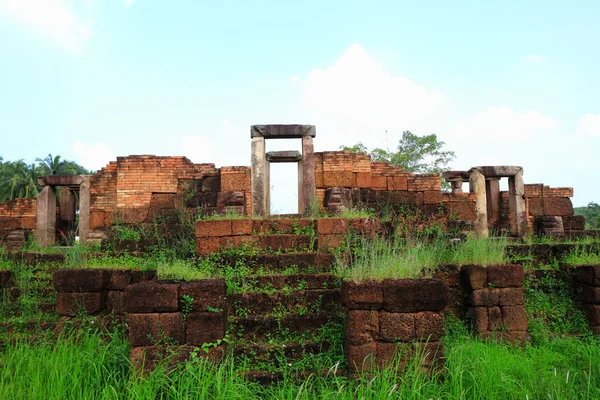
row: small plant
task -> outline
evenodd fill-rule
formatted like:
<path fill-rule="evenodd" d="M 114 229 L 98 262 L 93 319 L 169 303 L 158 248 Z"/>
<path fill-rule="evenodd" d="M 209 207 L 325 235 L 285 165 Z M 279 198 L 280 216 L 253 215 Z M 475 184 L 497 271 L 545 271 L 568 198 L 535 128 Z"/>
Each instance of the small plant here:
<path fill-rule="evenodd" d="M 192 307 L 194 299 L 194 298 L 187 294 L 184 294 L 181 299 L 180 301 L 181 303 L 181 307 L 183 315 L 184 320 L 186 320 L 188 315 L 192 312 Z"/>

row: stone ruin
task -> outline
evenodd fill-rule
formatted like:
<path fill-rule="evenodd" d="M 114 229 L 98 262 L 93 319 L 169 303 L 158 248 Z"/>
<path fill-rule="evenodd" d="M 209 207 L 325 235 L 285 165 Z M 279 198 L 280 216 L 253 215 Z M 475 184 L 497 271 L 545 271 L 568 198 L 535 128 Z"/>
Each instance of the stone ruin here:
<path fill-rule="evenodd" d="M 187 209 L 206 214 L 234 212 L 244 215 L 268 216 L 270 207 L 269 174 L 271 163 L 293 162 L 298 164 L 298 210 L 301 215 L 315 205 L 324 210 L 335 212 L 356 206 L 370 207 L 376 211 L 391 210 L 402 213 L 409 209 L 416 210 L 432 218 L 444 218 L 450 222 L 459 222 L 482 236 L 504 231 L 517 238 L 532 233 L 561 236 L 581 234 L 585 224 L 583 217 L 573 215 L 573 188 L 551 188 L 542 184 L 525 184 L 521 166 L 478 166 L 466 171 L 447 171 L 442 177 L 453 186 L 451 192 L 442 191 L 440 174 L 412 174 L 388 163 L 373 162 L 368 155 L 344 151 L 314 152 L 313 140 L 316 136 L 316 127 L 309 125 L 256 125 L 251 127 L 251 166 L 225 166 L 218 168 L 209 163 L 195 164 L 185 157 L 168 157 L 145 155 L 119 157 L 93 175 L 57 176 L 40 177 L 39 182 L 45 187 L 36 199 L 18 199 L 0 204 L 0 240 L 10 248 L 17 248 L 33 232 L 41 245 L 51 245 L 60 237 L 79 235 L 80 242 L 101 241 L 110 225 L 150 223 L 157 217 L 168 218 L 175 212 Z M 265 140 L 270 139 L 290 139 L 301 139 L 303 151 L 265 152 Z M 500 178 L 509 178 L 509 192 L 500 191 Z M 469 193 L 462 192 L 462 184 L 469 181 Z M 60 203 L 56 199 L 56 190 L 61 192 Z M 79 223 L 75 226 L 77 207 Z M 77 203 L 75 193 L 80 195 Z"/>

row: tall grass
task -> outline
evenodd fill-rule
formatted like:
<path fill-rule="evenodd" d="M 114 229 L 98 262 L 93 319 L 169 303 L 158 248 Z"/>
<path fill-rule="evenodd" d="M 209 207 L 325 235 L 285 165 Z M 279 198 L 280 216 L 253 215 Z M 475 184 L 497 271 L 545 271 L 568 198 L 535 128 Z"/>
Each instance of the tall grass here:
<path fill-rule="evenodd" d="M 469 238 L 457 241 L 440 236 L 432 238 L 398 238 L 387 240 L 378 237 L 374 239 L 364 238 L 355 238 L 350 247 L 350 256 L 341 253 L 338 259 L 337 267 L 340 274 L 344 279 L 355 281 L 368 280 L 415 278 L 426 276 L 441 264 L 451 264 L 462 265 L 475 264 L 485 266 L 503 264 L 507 263 L 506 252 L 507 238 L 481 239 Z"/>
<path fill-rule="evenodd" d="M 581 265 L 600 265 L 600 252 L 598 249 L 580 248 L 572 251 L 565 257 L 562 260 L 565 264 L 574 266 Z"/>
<path fill-rule="evenodd" d="M 573 338 L 555 340 L 540 346 L 519 347 L 483 341 L 466 336 L 446 336 L 446 368 L 429 374 L 422 370 L 422 359 L 415 358 L 402 375 L 397 375 L 393 368 L 351 379 L 334 374 L 339 365 L 332 365 L 328 374 L 311 376 L 299 379 L 288 373 L 282 382 L 264 387 L 244 380 L 229 359 L 217 367 L 199 358 L 180 365 L 174 370 L 168 371 L 163 363 L 153 373 L 138 375 L 131 367 L 128 360 L 129 348 L 121 334 L 116 333 L 107 339 L 98 333 L 79 334 L 62 337 L 55 343 L 36 345 L 17 343 L 9 346 L 2 356 L 2 366 L 0 370 L 0 398 L 5 399 L 313 399 L 592 399 L 600 398 L 600 365 L 596 361 L 600 356 L 600 342 L 596 339 L 581 340 Z"/>

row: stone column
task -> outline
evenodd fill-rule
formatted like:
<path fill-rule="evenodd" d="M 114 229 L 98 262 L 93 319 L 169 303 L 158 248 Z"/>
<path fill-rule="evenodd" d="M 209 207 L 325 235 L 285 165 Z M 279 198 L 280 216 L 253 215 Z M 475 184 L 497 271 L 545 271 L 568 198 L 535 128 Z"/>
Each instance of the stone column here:
<path fill-rule="evenodd" d="M 512 236 L 522 237 L 525 235 L 527 227 L 526 211 L 525 204 L 524 191 L 523 170 L 521 169 L 513 176 L 509 177 L 509 206 L 511 233 Z"/>
<path fill-rule="evenodd" d="M 264 177 L 265 184 L 264 188 L 265 194 L 265 209 L 266 215 L 270 215 L 271 214 L 270 205 L 271 205 L 270 198 L 270 191 L 271 187 L 270 182 L 270 168 L 271 162 L 266 160 L 265 165 L 265 179 Z"/>
<path fill-rule="evenodd" d="M 458 179 L 454 179 L 450 180 L 449 181 L 451 185 L 451 193 L 454 194 L 462 194 L 463 192 L 462 188 L 463 182 L 463 180 L 459 178 Z"/>
<path fill-rule="evenodd" d="M 49 246 L 55 243 L 56 229 L 56 191 L 54 187 L 50 186 L 44 186 L 43 190 L 38 194 L 37 205 L 36 230 L 36 238 L 41 246 Z"/>
<path fill-rule="evenodd" d="M 488 231 L 487 210 L 485 177 L 478 169 L 470 169 L 470 174 L 469 183 L 471 192 L 475 193 L 476 207 L 476 212 L 475 231 L 479 237 L 488 237 Z"/>
<path fill-rule="evenodd" d="M 487 204 L 488 222 L 490 226 L 496 227 L 500 220 L 500 178 L 494 177 L 486 177 L 486 198 Z"/>
<path fill-rule="evenodd" d="M 67 187 L 60 187 L 59 190 L 60 191 L 59 210 L 60 220 L 72 223 L 75 221 L 76 211 L 76 201 L 74 193 Z"/>
<path fill-rule="evenodd" d="M 83 180 L 80 186 L 79 214 L 79 231 L 80 243 L 86 243 L 88 234 L 90 231 L 90 176 L 82 176 Z"/>
<path fill-rule="evenodd" d="M 299 213 L 305 213 L 312 203 L 316 202 L 316 192 L 315 169 L 313 138 L 310 136 L 302 136 L 302 156 L 301 167 L 299 167 L 299 185 L 301 185 L 298 192 L 299 198 Z"/>
<path fill-rule="evenodd" d="M 267 214 L 266 195 L 265 188 L 268 183 L 266 180 L 266 166 L 265 145 L 265 141 L 264 137 L 252 137 L 251 153 L 251 161 L 252 173 L 251 177 L 252 195 L 252 215 L 259 216 L 263 216 Z"/>

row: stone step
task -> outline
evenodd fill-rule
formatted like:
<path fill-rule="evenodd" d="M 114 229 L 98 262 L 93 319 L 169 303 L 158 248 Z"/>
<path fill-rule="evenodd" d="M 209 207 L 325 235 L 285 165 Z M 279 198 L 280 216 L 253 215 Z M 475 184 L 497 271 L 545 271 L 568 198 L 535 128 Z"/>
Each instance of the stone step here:
<path fill-rule="evenodd" d="M 239 335 L 244 338 L 255 340 L 265 339 L 266 336 L 277 336 L 279 332 L 295 333 L 316 332 L 320 328 L 330 322 L 342 323 L 343 318 L 342 314 L 330 312 L 320 312 L 301 315 L 297 314 L 287 314 L 281 317 L 274 316 L 254 315 L 245 317 L 239 316 L 234 316 L 229 318 L 230 327 Z M 235 326 L 231 327 L 232 323 Z"/>
<path fill-rule="evenodd" d="M 324 352 L 330 349 L 331 344 L 327 342 L 319 342 L 309 341 L 304 343 L 300 343 L 290 342 L 278 344 L 263 344 L 241 345 L 234 345 L 233 354 L 235 357 L 250 356 L 257 361 L 266 361 L 273 360 L 274 363 L 283 358 L 286 360 L 296 360 L 301 358 L 306 354 L 316 354 Z"/>
<path fill-rule="evenodd" d="M 294 253 L 274 254 L 261 254 L 254 256 L 228 256 L 221 259 L 224 263 L 233 267 L 242 264 L 246 265 L 256 270 L 262 269 L 264 271 L 283 271 L 291 268 L 296 267 L 303 272 L 327 272 L 332 270 L 335 265 L 335 257 L 331 254 L 327 253 L 307 252 L 292 252 Z"/>
<path fill-rule="evenodd" d="M 261 249 L 277 252 L 302 251 L 313 251 L 316 247 L 316 240 L 309 235 L 283 234 L 265 234 L 256 236 L 257 246 Z"/>
<path fill-rule="evenodd" d="M 341 284 L 339 279 L 335 274 L 324 273 L 279 275 L 252 275 L 232 281 L 243 291 L 247 289 L 256 289 L 279 290 L 286 288 L 304 290 L 340 288 Z"/>
<path fill-rule="evenodd" d="M 271 314 L 279 312 L 286 312 L 304 314 L 326 311 L 338 311 L 341 306 L 341 289 L 315 289 L 313 290 L 300 290 L 289 293 L 277 292 L 271 294 L 262 292 L 242 293 L 234 293 L 228 296 L 230 314 L 234 315 L 243 316 L 266 314 Z"/>

